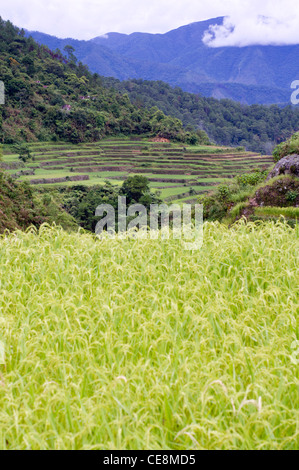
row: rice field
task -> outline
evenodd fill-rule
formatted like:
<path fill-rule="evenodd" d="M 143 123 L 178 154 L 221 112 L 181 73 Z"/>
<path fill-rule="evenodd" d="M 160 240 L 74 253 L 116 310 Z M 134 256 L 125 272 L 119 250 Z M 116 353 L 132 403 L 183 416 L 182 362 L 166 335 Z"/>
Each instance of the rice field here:
<path fill-rule="evenodd" d="M 230 148 L 207 146 L 185 147 L 181 144 L 168 143 L 158 143 L 143 139 L 133 141 L 125 140 L 104 139 L 103 141 L 90 144 L 82 144 L 74 145 L 62 143 L 31 143 L 30 147 L 34 160 L 26 163 L 24 170 L 32 170 L 33 174 L 18 175 L 18 179 L 41 185 L 68 185 L 80 184 L 89 185 L 102 184 L 107 180 L 115 184 L 124 181 L 128 176 L 136 174 L 145 176 L 149 179 L 151 188 L 160 191 L 162 199 L 166 201 L 175 194 L 178 202 L 184 199 L 190 188 L 194 188 L 193 201 L 196 201 L 198 195 L 212 190 L 226 179 L 256 168 L 270 167 L 273 162 L 272 156 L 263 156 Z M 7 170 L 11 174 L 17 174 L 14 166 L 18 161 L 18 156 L 10 146 L 6 146 L 4 153 L 4 163 L 12 165 L 12 169 Z M 84 177 L 88 179 L 84 181 L 70 181 Z M 56 181 L 57 178 L 64 178 L 64 181 Z"/>
<path fill-rule="evenodd" d="M 299 305 L 299 228 L 292 229 L 284 223 L 245 224 L 241 221 L 231 229 L 217 223 L 204 224 L 204 245 L 201 251 L 184 251 L 180 240 L 142 240 L 129 236 L 125 239 L 96 239 L 88 233 L 67 233 L 56 227 L 43 226 L 39 231 L 17 232 L 0 236 L 0 449 L 154 449 L 161 450 L 230 449 L 298 449 L 299 439 L 299 327 L 298 321 Z"/>

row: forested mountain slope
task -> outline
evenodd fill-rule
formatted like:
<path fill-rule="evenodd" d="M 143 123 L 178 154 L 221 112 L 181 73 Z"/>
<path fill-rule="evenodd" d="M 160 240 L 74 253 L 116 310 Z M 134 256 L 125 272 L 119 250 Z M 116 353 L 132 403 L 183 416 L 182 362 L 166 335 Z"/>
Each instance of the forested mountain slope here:
<path fill-rule="evenodd" d="M 95 141 L 107 135 L 151 133 L 184 141 L 186 136 L 180 121 L 166 116 L 156 108 L 150 110 L 132 105 L 127 95 L 103 85 L 101 77 L 92 73 L 81 63 L 77 64 L 71 52 L 67 60 L 59 51 L 53 52 L 44 46 L 40 46 L 31 38 L 24 37 L 25 32 L 15 27 L 8 21 L 0 20 L 0 78 L 5 84 L 5 105 L 0 105 L 0 140 L 5 143 L 14 143 L 19 141 L 50 140 L 63 140 L 75 143 L 85 141 Z"/>
<path fill-rule="evenodd" d="M 192 127 L 204 129 L 212 140 L 223 145 L 244 146 L 249 150 L 270 154 L 276 144 L 288 138 L 291 134 L 299 129 L 299 109 L 289 106 L 282 108 L 276 105 L 269 106 L 255 105 L 248 106 L 229 100 L 219 100 L 212 98 L 208 98 L 182 91 L 179 87 L 173 88 L 167 84 L 160 81 L 129 80 L 121 82 L 115 79 L 103 79 L 105 84 L 128 94 L 132 102 L 137 106 L 146 106 L 150 108 L 155 105 L 166 114 L 179 118 L 187 129 Z"/>
<path fill-rule="evenodd" d="M 149 80 L 162 80 L 174 86 L 180 86 L 183 90 L 217 98 L 228 98 L 248 104 L 260 104 L 289 103 L 291 94 L 290 85 L 298 76 L 299 62 L 299 45 L 283 46 L 262 46 L 258 45 L 243 47 L 208 47 L 202 40 L 204 34 L 211 25 L 222 24 L 224 18 L 220 17 L 205 21 L 193 23 L 163 34 L 134 33 L 129 35 L 116 33 L 109 33 L 84 42 L 72 39 L 63 39 L 37 32 L 29 32 L 39 43 L 44 44 L 53 49 L 62 49 L 69 44 L 75 48 L 78 59 L 89 66 L 92 71 L 104 76 L 110 76 L 123 80 L 133 78 Z"/>
<path fill-rule="evenodd" d="M 222 145 L 244 146 L 249 150 L 269 154 L 274 146 L 287 138 L 299 129 L 299 108 L 254 105 L 249 107 L 229 100 L 219 100 L 208 98 L 185 92 L 178 88 L 173 88 L 161 81 L 151 82 L 136 80 L 121 82 L 115 79 L 101 77 L 97 74 L 92 74 L 87 67 L 77 60 L 71 47 L 67 47 L 63 54 L 60 50 L 52 51 L 46 47 L 38 45 L 32 38 L 25 38 L 23 30 L 16 29 L 11 23 L 0 20 L 0 78 L 5 84 L 5 105 L 0 107 L 0 139 L 5 143 L 39 140 L 62 140 L 74 142 L 95 141 L 107 135 L 139 135 L 150 134 L 193 143 L 195 130 L 206 131 L 212 140 Z"/>

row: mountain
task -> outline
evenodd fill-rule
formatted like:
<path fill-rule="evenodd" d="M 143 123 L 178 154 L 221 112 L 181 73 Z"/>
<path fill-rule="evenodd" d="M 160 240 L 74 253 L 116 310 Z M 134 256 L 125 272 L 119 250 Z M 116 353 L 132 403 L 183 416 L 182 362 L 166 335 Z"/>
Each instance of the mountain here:
<path fill-rule="evenodd" d="M 8 144 L 25 141 L 37 141 L 61 140 L 75 143 L 100 140 L 103 136 L 114 135 L 151 134 L 183 141 L 196 137 L 184 131 L 181 121 L 164 115 L 158 108 L 151 109 L 132 105 L 128 96 L 110 87 L 104 86 L 102 78 L 90 72 L 87 67 L 72 60 L 68 60 L 57 51 L 53 52 L 49 48 L 39 45 L 31 38 L 24 37 L 24 31 L 13 26 L 9 21 L 5 22 L 0 17 L 0 80 L 4 82 L 5 92 L 5 104 L 0 107 L 0 142 Z"/>
<path fill-rule="evenodd" d="M 160 81 L 129 80 L 121 82 L 117 79 L 104 77 L 91 73 L 86 66 L 81 63 L 76 64 L 69 48 L 69 60 L 59 52 L 38 44 L 31 38 L 24 37 L 24 31 L 0 19 L 0 78 L 5 84 L 5 105 L 0 107 L 0 141 L 9 144 L 26 141 L 66 141 L 74 143 L 100 140 L 103 136 L 116 135 L 145 135 L 158 136 L 190 143 L 207 142 L 206 131 L 210 139 L 219 144 L 245 147 L 256 152 L 270 153 L 274 145 L 286 139 L 299 129 L 299 108 L 255 105 L 248 106 L 229 100 L 218 100 L 189 93 Z M 114 38 L 115 43 L 121 39 L 117 34 Z M 114 54 L 110 49 L 109 55 Z"/>
<path fill-rule="evenodd" d="M 245 105 L 238 102 L 226 99 L 218 100 L 214 98 L 201 96 L 192 93 L 184 92 L 178 87 L 173 87 L 161 81 L 147 81 L 134 79 L 121 81 L 113 78 L 102 78 L 103 84 L 108 88 L 112 88 L 128 95 L 133 105 L 150 109 L 156 106 L 166 114 L 181 120 L 186 130 L 199 129 L 206 131 L 211 140 L 229 146 L 243 146 L 252 151 L 270 154 L 275 144 L 287 139 L 292 133 L 299 129 L 299 107 L 271 105 Z"/>
<path fill-rule="evenodd" d="M 134 33 L 129 35 L 112 32 L 87 41 L 80 41 L 69 38 L 63 39 L 37 32 L 26 32 L 38 42 L 51 48 L 63 50 L 66 45 L 74 46 L 76 57 L 85 64 L 89 66 L 90 70 L 106 77 L 114 77 L 122 80 L 134 78 L 148 80 L 162 80 L 173 86 L 179 86 L 185 91 L 201 94 L 219 99 L 228 98 L 247 104 L 285 104 L 290 102 L 291 84 L 299 75 L 299 45 L 285 46 L 257 46 L 212 48 L 205 45 L 202 40 L 203 34 L 211 25 L 222 24 L 224 18 L 220 17 L 205 21 L 197 22 L 171 31 L 165 34 Z"/>

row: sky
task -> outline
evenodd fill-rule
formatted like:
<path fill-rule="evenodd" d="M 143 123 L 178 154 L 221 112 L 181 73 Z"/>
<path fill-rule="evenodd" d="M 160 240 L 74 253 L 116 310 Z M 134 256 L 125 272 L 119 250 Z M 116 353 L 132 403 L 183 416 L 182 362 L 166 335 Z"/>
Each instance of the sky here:
<path fill-rule="evenodd" d="M 32 31 L 38 31 L 64 38 L 69 37 L 86 40 L 111 32 L 129 33 L 136 32 L 163 33 L 181 26 L 194 22 L 222 16 L 226 17 L 223 26 L 213 27 L 205 33 L 203 40 L 209 47 L 230 46 L 243 46 L 255 44 L 299 44 L 299 15 L 298 0 L 25 0 L 0 0 L 0 15 L 3 19 L 12 21 L 16 25 Z"/>

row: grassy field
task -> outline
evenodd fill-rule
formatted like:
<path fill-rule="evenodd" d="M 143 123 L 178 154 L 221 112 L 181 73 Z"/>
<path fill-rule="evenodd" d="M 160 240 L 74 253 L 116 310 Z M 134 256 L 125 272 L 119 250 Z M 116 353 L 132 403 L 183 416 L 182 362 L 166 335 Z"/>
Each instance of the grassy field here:
<path fill-rule="evenodd" d="M 299 339 L 298 311 L 299 283 L 299 228 L 292 229 L 283 223 L 257 225 L 240 223 L 230 230 L 223 225 L 206 223 L 204 227 L 204 245 L 201 251 L 184 251 L 180 240 L 141 240 L 130 238 L 123 240 L 95 240 L 92 235 L 71 233 L 43 226 L 39 232 L 16 233 L 0 237 L 0 449 L 297 449 L 299 442 L 299 368 L 294 340 Z"/>
<path fill-rule="evenodd" d="M 161 191 L 161 197 L 166 200 L 176 194 L 178 201 L 184 199 L 190 188 L 194 188 L 193 200 L 196 200 L 196 195 L 212 190 L 214 186 L 229 178 L 256 168 L 269 167 L 273 162 L 272 157 L 259 155 L 230 148 L 207 146 L 185 147 L 181 144 L 170 144 L 151 142 L 147 140 L 133 141 L 126 139 L 106 139 L 98 143 L 73 145 L 62 143 L 33 143 L 29 145 L 35 161 L 29 161 L 24 168 L 14 169 L 7 169 L 11 175 L 21 170 L 32 170 L 33 174 L 27 175 L 19 174 L 19 179 L 35 183 L 52 185 L 59 184 L 72 185 L 77 184 L 92 185 L 104 183 L 105 180 L 118 184 L 131 175 L 138 174 L 146 176 L 150 181 L 151 188 Z M 18 156 L 12 148 L 6 145 L 4 153 L 4 163 L 12 165 L 18 163 Z M 85 175 L 89 179 L 84 181 L 70 181 L 71 178 Z M 52 178 L 66 178 L 63 182 L 52 182 Z"/>

